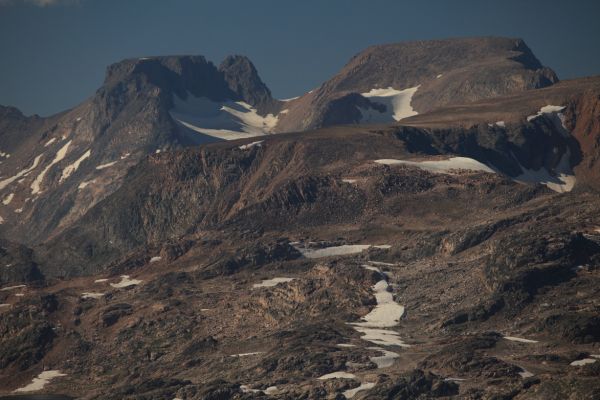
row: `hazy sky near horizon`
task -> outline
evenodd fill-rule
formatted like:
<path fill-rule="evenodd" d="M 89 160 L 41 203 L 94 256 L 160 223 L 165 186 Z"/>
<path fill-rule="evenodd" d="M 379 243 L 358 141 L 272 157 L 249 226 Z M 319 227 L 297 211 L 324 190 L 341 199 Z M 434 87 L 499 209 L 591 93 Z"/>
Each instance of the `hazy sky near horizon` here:
<path fill-rule="evenodd" d="M 369 45 L 410 40 L 471 36 L 504 36 L 524 38 L 542 63 L 553 68 L 562 79 L 600 74 L 600 1 L 594 0 L 426 0 L 422 1 L 386 0 L 304 0 L 300 1 L 270 0 L 195 1 L 191 0 L 0 0 L 0 104 L 16 106 L 26 114 L 49 115 L 74 106 L 91 96 L 102 83 L 106 66 L 123 58 L 175 54 L 202 54 L 217 64 L 228 54 L 243 54 L 250 58 L 275 97 L 286 98 L 299 95 L 317 86 L 337 72 L 351 57 Z"/>

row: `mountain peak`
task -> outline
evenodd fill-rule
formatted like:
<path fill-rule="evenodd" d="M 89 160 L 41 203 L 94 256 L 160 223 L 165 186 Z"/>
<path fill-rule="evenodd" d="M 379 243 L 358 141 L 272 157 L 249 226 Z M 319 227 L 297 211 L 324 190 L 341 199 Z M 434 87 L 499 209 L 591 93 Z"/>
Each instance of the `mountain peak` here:
<path fill-rule="evenodd" d="M 256 69 L 252 62 L 246 56 L 238 55 L 230 55 L 224 59 L 219 68 L 219 70 L 222 74 L 230 89 L 235 93 L 243 100 L 256 108 L 261 113 L 266 113 L 272 108 L 274 101 L 270 91 L 264 82 L 260 78 Z"/>

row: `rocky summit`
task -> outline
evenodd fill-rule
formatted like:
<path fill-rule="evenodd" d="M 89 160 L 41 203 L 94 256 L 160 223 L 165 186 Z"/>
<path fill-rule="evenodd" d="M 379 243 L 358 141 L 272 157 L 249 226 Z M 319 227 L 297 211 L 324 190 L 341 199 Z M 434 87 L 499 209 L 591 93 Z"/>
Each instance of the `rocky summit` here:
<path fill-rule="evenodd" d="M 0 399 L 325 399 L 599 399 L 600 391 L 600 76 L 560 81 L 521 39 L 489 37 L 410 42 L 373 46 L 356 55 L 331 79 L 295 99 L 275 99 L 248 57 L 229 55 L 218 67 L 202 56 L 162 56 L 124 60 L 108 67 L 103 85 L 84 103 L 51 117 L 26 116 L 14 107 L 0 107 Z"/>

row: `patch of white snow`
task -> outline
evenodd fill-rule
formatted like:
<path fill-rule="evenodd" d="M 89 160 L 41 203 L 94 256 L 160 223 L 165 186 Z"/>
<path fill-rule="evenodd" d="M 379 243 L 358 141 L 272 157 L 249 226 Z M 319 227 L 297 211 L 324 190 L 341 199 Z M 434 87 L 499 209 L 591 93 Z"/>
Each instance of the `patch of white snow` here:
<path fill-rule="evenodd" d="M 393 120 L 398 121 L 411 116 L 419 114 L 413 109 L 411 104 L 412 98 L 420 86 L 399 90 L 389 87 L 386 89 L 381 88 L 377 89 L 373 89 L 368 92 L 362 93 L 362 96 L 368 98 L 371 102 L 378 103 L 385 105 L 386 111 L 382 113 L 372 108 L 366 109 L 359 108 L 363 116 L 361 122 L 371 123 L 388 122 Z"/>
<path fill-rule="evenodd" d="M 85 159 L 89 158 L 91 154 L 91 150 L 87 150 L 84 154 L 73 163 L 67 166 L 63 171 L 60 179 L 59 182 L 61 182 L 66 179 L 74 172 L 78 169 L 80 165 Z"/>
<path fill-rule="evenodd" d="M 435 173 L 449 173 L 454 170 L 461 170 L 480 171 L 490 173 L 496 173 L 493 169 L 478 161 L 467 157 L 452 157 L 446 160 L 430 161 L 412 161 L 393 159 L 381 159 L 373 161 L 376 163 L 386 165 L 405 165 L 412 166 Z"/>
<path fill-rule="evenodd" d="M 262 140 L 259 141 L 257 141 L 239 146 L 239 149 L 244 150 L 250 149 L 251 148 L 255 146 L 259 146 L 259 148 L 264 141 Z"/>
<path fill-rule="evenodd" d="M 126 288 L 131 286 L 138 285 L 142 282 L 142 280 L 132 279 L 127 275 L 122 275 L 121 277 L 121 281 L 117 283 L 111 283 L 110 285 L 115 288 Z"/>
<path fill-rule="evenodd" d="M 189 93 L 185 100 L 174 95 L 174 107 L 169 111 L 172 118 L 183 126 L 202 134 L 226 140 L 231 140 L 264 135 L 272 133 L 278 121 L 278 117 L 271 114 L 264 116 L 259 115 L 255 109 L 247 103 L 240 101 L 236 102 L 232 101 L 216 102 L 204 97 L 196 97 Z"/>
<path fill-rule="evenodd" d="M 51 163 L 47 165 L 35 179 L 32 183 L 30 187 L 31 187 L 32 194 L 36 194 L 40 192 L 41 188 L 41 184 L 46 174 L 50 168 L 64 159 L 67 153 L 69 147 L 72 142 L 71 140 L 58 150 L 54 158 Z"/>
<path fill-rule="evenodd" d="M 5 205 L 9 205 L 11 202 L 14 196 L 14 193 L 11 193 L 5 197 L 2 202 Z"/>
<path fill-rule="evenodd" d="M 110 167 L 116 164 L 119 161 L 114 161 L 96 166 L 96 170 L 102 170 Z"/>
<path fill-rule="evenodd" d="M 38 377 L 34 378 L 32 382 L 26 386 L 15 390 L 14 392 L 27 392 L 38 391 L 44 388 L 45 385 L 49 383 L 53 379 L 59 377 L 66 376 L 66 374 L 62 374 L 57 370 L 49 370 L 43 372 L 38 375 Z"/>
<path fill-rule="evenodd" d="M 503 338 L 507 340 L 512 341 L 524 343 L 530 343 L 528 344 L 537 343 L 539 342 L 535 340 L 526 339 L 517 337 L 509 336 L 504 336 Z"/>
<path fill-rule="evenodd" d="M 36 157 L 35 158 L 31 166 L 27 168 L 22 170 L 12 177 L 0 181 L 0 190 L 2 190 L 7 186 L 18 179 L 28 174 L 38 166 L 41 158 L 42 158 L 43 154 L 41 154 Z"/>
<path fill-rule="evenodd" d="M 271 287 L 278 285 L 280 283 L 285 283 L 294 280 L 294 278 L 277 277 L 270 279 L 264 280 L 260 283 L 254 284 L 252 288 Z"/>

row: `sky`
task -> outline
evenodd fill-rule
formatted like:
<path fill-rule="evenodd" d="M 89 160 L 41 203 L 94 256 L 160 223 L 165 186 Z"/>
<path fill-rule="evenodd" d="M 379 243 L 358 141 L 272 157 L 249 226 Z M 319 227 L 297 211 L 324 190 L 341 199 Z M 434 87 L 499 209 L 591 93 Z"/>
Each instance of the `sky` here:
<path fill-rule="evenodd" d="M 544 65 L 552 67 L 562 79 L 600 74 L 600 0 L 411 0 L 295 0 L 0 0 L 0 104 L 18 107 L 26 114 L 50 115 L 75 106 L 91 96 L 102 83 L 106 66 L 125 58 L 177 54 L 202 54 L 217 64 L 228 54 L 242 54 L 250 58 L 276 98 L 289 98 L 307 92 L 335 74 L 351 57 L 369 45 L 405 41 L 471 36 L 506 36 L 523 38 Z"/>

